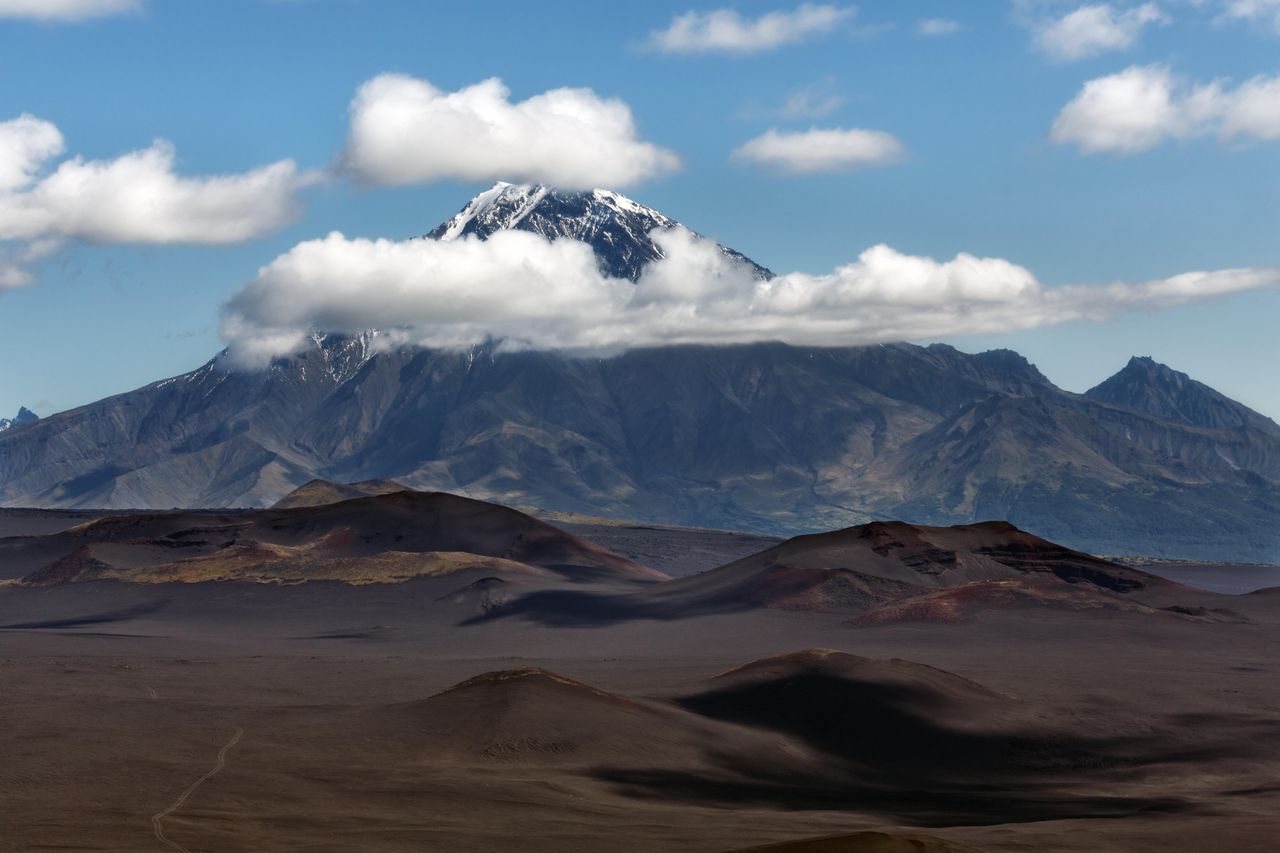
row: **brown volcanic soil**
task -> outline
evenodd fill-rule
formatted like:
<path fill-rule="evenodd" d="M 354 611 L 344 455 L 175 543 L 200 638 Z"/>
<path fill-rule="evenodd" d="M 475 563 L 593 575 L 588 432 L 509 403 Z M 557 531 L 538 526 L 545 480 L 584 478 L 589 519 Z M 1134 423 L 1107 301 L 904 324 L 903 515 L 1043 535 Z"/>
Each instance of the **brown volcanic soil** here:
<path fill-rule="evenodd" d="M 968 623 L 896 622 L 852 628 L 849 613 L 749 607 L 687 612 L 680 619 L 625 619 L 561 625 L 518 619 L 471 619 L 565 580 L 462 572 L 388 583 L 74 583 L 45 587 L 0 587 L 0 850 L 159 850 L 150 821 L 211 768 L 238 728 L 244 731 L 219 770 L 163 822 L 168 836 L 192 851 L 521 851 L 525 853 L 712 853 L 820 837 L 845 845 L 858 833 L 932 837 L 993 853 L 1157 853 L 1212 850 L 1273 853 L 1280 816 L 1280 595 L 1219 596 L 1172 585 L 1116 595 L 1141 608 L 990 607 Z M 1251 621 L 1236 623 L 1144 612 L 1164 606 L 1237 610 Z M 1072 592 L 1091 588 L 1038 573 L 1029 579 Z M 104 543 L 104 560 L 135 547 L 124 539 Z"/>
<path fill-rule="evenodd" d="M 734 853 L 983 853 L 975 848 L 916 833 L 909 834 L 874 832 L 863 832 L 840 836 L 836 836 L 752 847 Z"/>

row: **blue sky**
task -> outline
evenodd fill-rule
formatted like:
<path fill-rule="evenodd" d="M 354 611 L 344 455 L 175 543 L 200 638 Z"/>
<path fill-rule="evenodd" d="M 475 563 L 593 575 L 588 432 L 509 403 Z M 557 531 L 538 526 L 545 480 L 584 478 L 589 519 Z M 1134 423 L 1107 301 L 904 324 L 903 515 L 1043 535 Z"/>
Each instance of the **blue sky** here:
<path fill-rule="evenodd" d="M 303 171 L 329 169 L 345 146 L 352 98 L 365 81 L 388 72 L 410 75 L 447 92 L 500 76 L 517 101 L 560 87 L 585 87 L 628 104 L 640 138 L 679 155 L 681 168 L 620 189 L 778 271 L 826 273 L 882 242 L 905 254 L 948 260 L 959 252 L 1002 258 L 1028 270 L 1047 287 L 1161 279 L 1190 271 L 1280 266 L 1280 142 L 1263 129 L 1231 135 L 1220 126 L 1181 130 L 1137 152 L 1087 152 L 1079 141 L 1050 138 L 1054 121 L 1087 83 L 1135 67 L 1162 70 L 1188 89 L 1215 82 L 1228 94 L 1250 79 L 1280 74 L 1280 17 L 1230 18 L 1229 0 L 1159 3 L 1160 20 L 1143 24 L 1129 43 L 1070 60 L 1053 54 L 1042 34 L 1080 3 L 863 2 L 827 29 L 760 52 L 665 52 L 645 43 L 680 14 L 732 8 L 747 22 L 793 3 L 631 4 L 497 2 L 441 5 L 373 0 L 148 0 L 136 10 L 71 22 L 0 17 L 0 122 L 28 113 L 57 126 L 69 155 L 108 161 L 165 139 L 173 144 L 177 173 L 196 176 L 242 173 L 288 157 Z M 446 219 L 491 181 L 449 179 L 384 188 L 342 176 L 299 189 L 300 215 L 289 224 L 217 246 L 70 236 L 29 265 L 30 283 L 0 292 L 0 415 L 26 404 L 44 415 L 196 367 L 219 349 L 222 305 L 263 266 L 299 243 L 338 230 L 350 237 L 406 239 Z M 1083 390 L 1115 371 L 1133 354 L 1150 354 L 1279 419 L 1280 288 L 1258 287 L 1217 298 L 1011 332 L 937 336 L 966 350 L 1014 347 L 1065 389 Z M 890 162 L 798 174 L 731 157 L 731 152 L 773 127 L 780 132 L 860 128 L 890 134 L 904 151 Z M 921 19 L 953 20 L 957 31 L 929 37 L 917 32 Z M 786 102 L 807 92 L 810 115 L 785 114 Z M 1141 7 L 1115 2 L 1116 16 Z"/>

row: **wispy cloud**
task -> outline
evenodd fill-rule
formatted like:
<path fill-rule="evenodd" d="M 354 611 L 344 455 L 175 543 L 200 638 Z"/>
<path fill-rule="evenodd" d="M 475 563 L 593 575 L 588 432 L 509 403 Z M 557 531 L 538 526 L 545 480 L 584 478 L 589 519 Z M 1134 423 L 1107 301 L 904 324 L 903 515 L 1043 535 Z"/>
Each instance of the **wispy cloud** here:
<path fill-rule="evenodd" d="M 777 113 L 778 117 L 787 120 L 822 118 L 833 113 L 844 104 L 844 97 L 835 91 L 832 80 L 828 79 L 804 87 L 791 92 Z"/>
<path fill-rule="evenodd" d="M 1049 130 L 1052 142 L 1075 145 L 1084 153 L 1134 154 L 1173 140 L 1215 135 L 1222 140 L 1280 140 L 1280 75 L 1255 77 L 1232 89 L 1221 80 L 1199 85 L 1188 83 L 1163 65 L 1139 66 L 1086 82 L 1076 97 L 1063 108 Z"/>
<path fill-rule="evenodd" d="M 601 97 L 588 88 L 557 88 L 518 102 L 511 101 L 509 89 L 496 77 L 453 92 L 442 91 L 426 81 L 392 73 L 373 78 L 362 86 L 351 105 L 350 131 L 343 160 L 344 169 L 367 182 L 382 185 L 410 185 L 443 179 L 541 181 L 568 187 L 624 186 L 677 169 L 681 163 L 675 153 L 640 139 L 630 108 L 622 100 Z"/>
<path fill-rule="evenodd" d="M 671 53 L 694 53 L 717 52 L 743 54 L 763 52 L 798 43 L 830 32 L 853 17 L 856 10 L 852 7 L 806 3 L 793 10 L 769 12 L 756 18 L 745 18 L 733 9 L 719 9 L 708 12 L 690 12 L 677 16 L 667 28 L 650 34 L 645 45 L 654 50 Z"/>
<path fill-rule="evenodd" d="M 865 250 L 852 262 L 820 275 L 793 273 L 760 282 L 752 268 L 684 229 L 653 232 L 666 257 L 647 265 L 637 283 L 603 276 L 588 244 L 516 231 L 499 232 L 485 242 L 470 237 L 448 242 L 349 239 L 340 234 L 302 243 L 264 267 L 225 307 L 221 331 L 237 363 L 256 366 L 301 347 L 310 331 L 354 332 L 382 328 L 385 342 L 455 349 L 498 338 L 507 349 L 605 350 L 680 343 L 736 343 L 777 340 L 799 345 L 851 345 L 1010 331 L 1106 317 L 1128 310 L 1162 308 L 1280 284 L 1280 268 L 1217 270 L 1136 283 L 1046 287 L 1028 269 L 1006 260 L 961 254 L 947 261 L 904 254 L 882 244 Z"/>
<path fill-rule="evenodd" d="M 929 37 L 938 37 L 951 35 L 961 32 L 965 27 L 959 22 L 954 20 L 942 18 L 929 18 L 917 20 L 915 29 L 918 35 Z"/>
<path fill-rule="evenodd" d="M 862 129 L 814 129 L 805 131 L 787 132 L 771 129 L 741 145 L 731 154 L 734 160 L 766 167 L 793 174 L 847 171 L 852 169 L 889 164 L 900 160 L 905 154 L 905 146 L 894 136 L 886 132 Z"/>
<path fill-rule="evenodd" d="M 35 20 L 72 22 L 142 10 L 143 6 L 142 0 L 0 0 L 0 18 L 23 18 Z"/>

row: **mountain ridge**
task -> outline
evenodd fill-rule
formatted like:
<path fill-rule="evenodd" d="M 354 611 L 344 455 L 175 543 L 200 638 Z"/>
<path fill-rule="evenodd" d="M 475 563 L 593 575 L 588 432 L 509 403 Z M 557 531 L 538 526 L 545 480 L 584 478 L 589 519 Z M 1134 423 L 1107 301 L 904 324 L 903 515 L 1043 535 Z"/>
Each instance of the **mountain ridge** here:
<path fill-rule="evenodd" d="M 1005 349 L 970 355 L 948 345 L 887 344 L 857 347 L 796 347 L 779 343 L 643 348 L 594 359 L 547 351 L 506 352 L 496 342 L 456 351 L 392 347 L 373 331 L 358 335 L 314 334 L 303 349 L 261 371 L 236 371 L 220 356 L 189 372 L 0 434 L 0 505 L 109 509 L 269 505 L 316 478 L 346 483 L 380 480 L 543 509 L 675 524 L 793 534 L 893 518 L 938 526 L 1002 517 L 1043 537 L 1090 552 L 1266 562 L 1280 557 L 1280 427 L 1182 374 L 1138 360 L 1083 396 L 1061 390 L 1021 355 Z M 560 223 L 553 240 L 579 232 L 585 222 L 562 211 L 554 193 L 509 186 L 432 231 L 484 239 L 481 219 L 519 214 L 512 228 Z M 610 219 L 635 202 L 598 191 L 564 195 L 599 203 L 608 250 L 643 233 L 631 221 Z M 645 245 L 633 242 L 625 253 L 600 258 L 624 271 Z M 1170 391 L 1191 388 L 1191 405 Z"/>

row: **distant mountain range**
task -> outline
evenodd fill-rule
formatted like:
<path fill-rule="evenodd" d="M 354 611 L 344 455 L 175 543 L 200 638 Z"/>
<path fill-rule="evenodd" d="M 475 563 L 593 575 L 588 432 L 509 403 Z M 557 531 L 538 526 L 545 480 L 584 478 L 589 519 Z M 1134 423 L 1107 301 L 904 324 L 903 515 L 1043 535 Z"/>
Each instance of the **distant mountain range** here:
<path fill-rule="evenodd" d="M 379 348 L 371 332 L 355 336 L 315 335 L 305 350 L 260 372 L 235 371 L 216 358 L 195 371 L 0 433 L 0 501 L 3 505 L 124 508 L 267 506 L 312 478 L 348 482 L 380 479 L 526 506 L 669 523 L 796 533 L 893 518 L 924 524 L 966 523 L 998 518 L 1080 550 L 1220 560 L 1280 560 L 1280 425 L 1182 374 L 1141 357 L 1084 396 L 1062 391 L 1014 351 L 967 354 L 945 345 L 806 348 L 775 344 L 639 349 L 608 358 L 583 359 L 552 352 L 499 352 L 490 345 L 459 351 Z M 662 251 L 648 233 L 675 221 L 617 194 L 497 185 L 427 237 L 444 240 L 511 227 L 592 244 L 604 270 L 631 279 Z"/>
<path fill-rule="evenodd" d="M 21 426 L 38 421 L 39 417 L 25 407 L 21 407 L 17 415 L 12 419 L 0 418 L 0 432 L 10 429 L 14 427 Z"/>

